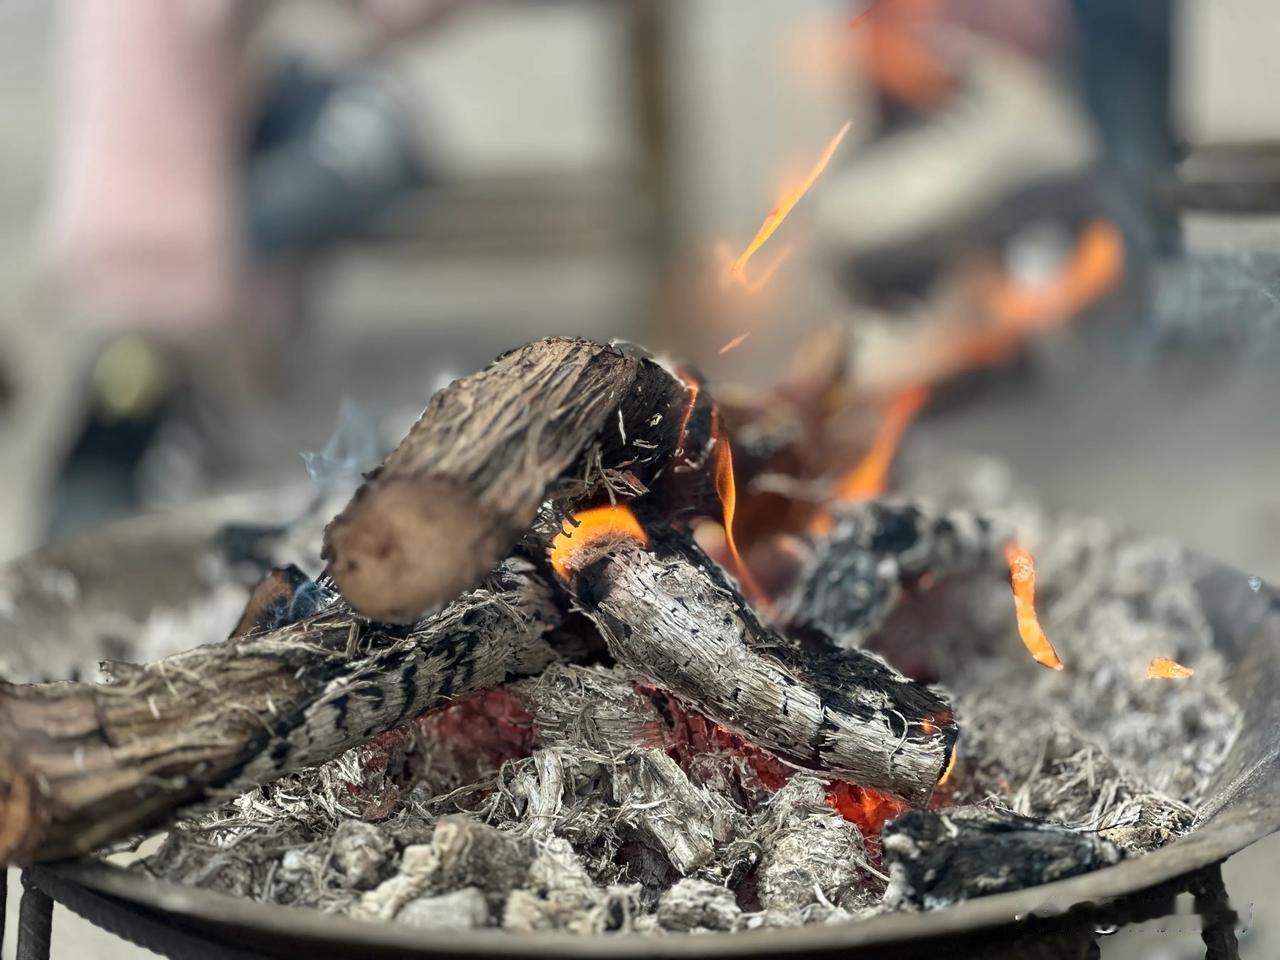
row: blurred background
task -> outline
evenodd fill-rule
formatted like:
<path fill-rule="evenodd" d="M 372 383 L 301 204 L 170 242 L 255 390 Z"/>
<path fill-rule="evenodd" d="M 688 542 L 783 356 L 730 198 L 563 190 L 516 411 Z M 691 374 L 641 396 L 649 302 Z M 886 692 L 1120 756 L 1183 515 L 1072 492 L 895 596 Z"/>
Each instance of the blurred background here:
<path fill-rule="evenodd" d="M 1280 8 L 1268 0 L 787 0 L 362 0 L 315 2 L 8 0 L 0 23 L 0 559 L 139 511 L 366 466 L 406 428 L 438 386 L 533 338 L 562 333 L 631 340 L 699 367 L 722 395 L 744 404 L 838 381 L 843 403 L 883 423 L 920 414 L 903 451 L 972 451 L 1000 456 L 1053 507 L 1091 512 L 1182 540 L 1267 581 L 1280 580 L 1280 431 L 1275 420 L 1280 354 Z M 1280 956 L 1274 895 L 1259 886 L 1280 847 L 1270 842 L 1228 864 L 1227 887 L 1254 928 L 1243 940 L 1245 956 Z M 1197 923 L 1188 922 L 1111 937 L 1105 956 L 1195 956 Z"/>

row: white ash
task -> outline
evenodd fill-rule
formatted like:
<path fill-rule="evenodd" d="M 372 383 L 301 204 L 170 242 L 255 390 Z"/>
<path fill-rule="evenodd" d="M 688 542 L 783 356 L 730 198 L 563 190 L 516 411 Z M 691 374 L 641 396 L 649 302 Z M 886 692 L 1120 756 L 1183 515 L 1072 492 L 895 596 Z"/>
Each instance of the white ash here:
<path fill-rule="evenodd" d="M 665 930 L 676 932 L 691 932 L 699 930 L 730 931 L 739 925 L 743 914 L 732 891 L 722 886 L 698 879 L 688 878 L 681 880 L 662 894 L 656 913 L 657 924 Z"/>
<path fill-rule="evenodd" d="M 596 875 L 609 875 L 612 861 L 631 838 L 641 839 L 646 846 L 660 853 L 677 873 L 683 876 L 709 864 L 720 846 L 732 839 L 740 824 L 741 814 L 728 799 L 693 785 L 677 764 L 662 751 L 650 748 L 629 751 L 614 757 L 570 747 L 541 748 L 527 759 L 510 764 L 503 770 L 492 813 L 514 822 L 517 829 L 537 839 L 557 835 L 595 848 Z"/>
<path fill-rule="evenodd" d="M 339 825 L 333 836 L 332 859 L 334 867 L 351 887 L 358 890 L 369 889 L 376 884 L 395 847 L 390 838 L 375 825 L 359 820 L 346 820 Z"/>
<path fill-rule="evenodd" d="M 653 927 L 650 916 L 641 905 L 641 893 L 639 884 L 606 886 L 585 910 L 553 899 L 539 897 L 527 890 L 515 890 L 508 898 L 502 921 L 503 929 L 514 932 L 529 932 L 558 930 L 581 935 L 645 930 Z"/>
<path fill-rule="evenodd" d="M 1092 518 L 1046 515 L 1004 465 L 986 458 L 967 456 L 919 464 L 905 483 L 907 490 L 943 508 L 981 510 L 1012 531 L 1035 558 L 1037 611 L 1044 630 L 1066 665 L 1062 674 L 1040 668 L 1023 649 L 1017 633 L 1007 572 L 1000 564 L 942 587 L 935 599 L 930 642 L 938 673 L 953 692 L 962 732 L 958 746 L 961 766 L 977 773 L 972 798 L 994 797 L 1018 811 L 1085 828 L 1133 827 L 1117 841 L 1147 850 L 1185 832 L 1240 730 L 1241 712 L 1223 685 L 1227 666 L 1216 648 L 1194 581 L 1197 567 L 1181 546 L 1169 540 L 1137 537 Z M 1187 680 L 1147 680 L 1144 669 L 1154 657 L 1167 657 L 1196 670 Z"/>
<path fill-rule="evenodd" d="M 809 776 L 796 776 L 776 794 L 759 816 L 754 836 L 762 849 L 757 876 L 757 890 L 760 903 L 766 910 L 793 914 L 815 905 L 853 912 L 873 912 L 883 885 L 882 876 L 869 860 L 861 830 L 825 804 L 825 783 Z"/>
<path fill-rule="evenodd" d="M 552 665 L 543 675 L 509 686 L 533 716 L 539 748 L 445 794 L 433 778 L 406 783 L 359 748 L 320 768 L 243 795 L 213 814 L 173 829 L 164 848 L 143 863 L 155 875 L 251 898 L 432 927 L 450 909 L 460 924 L 581 934 L 646 930 L 659 934 L 844 922 L 887 908 L 877 843 L 825 805 L 825 783 L 804 774 L 771 795 L 740 754 L 712 749 L 673 761 L 663 741 L 663 711 L 619 669 Z M 1239 714 L 1222 687 L 1224 671 L 1181 550 L 1169 544 L 1122 537 L 1093 521 L 1044 519 L 998 470 L 972 469 L 958 492 L 933 479 L 940 503 L 950 509 L 995 508 L 1037 559 L 1037 606 L 1045 629 L 1067 665 L 1059 674 L 1034 664 L 1018 639 L 1007 573 L 998 564 L 905 599 L 899 615 L 933 611 L 921 641 L 907 635 L 911 618 L 895 616 L 885 630 L 889 645 L 922 642 L 955 698 L 962 733 L 953 786 L 955 802 L 975 801 L 1092 832 L 1133 853 L 1153 849 L 1188 831 L 1205 790 L 1238 731 Z M 1145 680 L 1144 667 L 1155 656 L 1169 656 L 1197 671 L 1186 681 Z"/>
<path fill-rule="evenodd" d="M 396 915 L 396 922 L 423 929 L 438 930 L 459 930 L 483 928 L 490 925 L 490 908 L 485 894 L 477 887 L 466 887 L 450 893 L 415 899 L 404 905 Z"/>
<path fill-rule="evenodd" d="M 620 754 L 640 746 L 657 746 L 662 742 L 658 729 L 660 717 L 652 701 L 640 694 L 626 676 L 616 669 L 552 664 L 538 676 L 512 684 L 512 689 L 528 704 L 543 744 L 549 746 L 570 744 L 610 756 Z"/>
<path fill-rule="evenodd" d="M 959 650 L 942 666 L 954 691 L 962 728 L 961 759 L 987 758 L 985 782 L 994 793 L 1010 787 L 1015 808 L 1073 825 L 1105 829 L 1120 823 L 1154 822 L 1166 841 L 1191 825 L 1187 806 L 1200 802 L 1240 730 L 1240 712 L 1223 685 L 1225 666 L 1201 608 L 1182 549 L 1167 542 L 1120 540 L 1099 524 L 1066 522 L 1029 545 L 1036 557 L 1038 608 L 1042 625 L 1066 665 L 1062 673 L 1043 670 L 1028 657 L 978 657 Z M 1005 583 L 971 584 L 963 601 L 974 621 L 985 617 L 1009 591 Z M 1160 655 L 1194 668 L 1196 675 L 1185 680 L 1146 680 L 1146 664 Z M 1011 614 L 1003 632 L 1012 651 L 1021 653 Z"/>
<path fill-rule="evenodd" d="M 532 859 L 532 844 L 462 815 L 442 817 L 436 824 L 430 843 L 405 847 L 397 873 L 363 895 L 351 914 L 362 919 L 394 919 L 409 901 L 470 887 L 477 888 L 499 899 L 525 884 Z"/>

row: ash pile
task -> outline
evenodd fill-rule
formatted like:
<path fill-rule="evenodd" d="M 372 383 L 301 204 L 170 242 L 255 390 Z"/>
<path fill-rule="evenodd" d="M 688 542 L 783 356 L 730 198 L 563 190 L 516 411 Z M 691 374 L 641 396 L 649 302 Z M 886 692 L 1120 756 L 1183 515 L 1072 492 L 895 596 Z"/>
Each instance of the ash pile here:
<path fill-rule="evenodd" d="M 238 797 L 225 809 L 181 826 L 141 868 L 156 876 L 258 899 L 425 927 L 494 927 L 587 933 L 727 931 L 857 919 L 890 910 L 940 909 L 962 900 L 1074 876 L 1156 848 L 1191 830 L 1208 784 L 1239 729 L 1239 710 L 1221 685 L 1222 664 L 1194 585 L 1194 570 L 1177 544 L 1122 535 L 1093 518 L 1048 518 L 999 464 L 975 457 L 910 464 L 894 498 L 842 510 L 840 525 L 812 542 L 787 617 L 856 648 L 873 650 L 912 676 L 941 681 L 951 693 L 961 728 L 955 763 L 922 811 L 879 791 L 815 773 L 767 752 L 618 664 L 555 662 L 533 677 L 445 708 L 319 769 Z M 1008 575 L 990 560 L 1002 531 L 1016 530 L 1037 556 L 1039 618 L 1068 666 L 1061 673 L 1040 668 L 1021 649 Z M 1155 654 L 1195 667 L 1191 683 L 1146 675 Z"/>
<path fill-rule="evenodd" d="M 1176 544 L 1119 536 L 1098 520 L 1047 520 L 996 463 L 952 459 L 904 478 L 901 496 L 845 513 L 843 552 L 885 576 L 919 568 L 922 548 L 940 576 L 930 590 L 877 599 L 875 625 L 860 619 L 842 634 L 918 676 L 945 677 L 961 728 L 954 766 L 924 807 L 781 760 L 617 664 L 553 662 L 540 674 L 437 710 L 330 763 L 242 795 L 221 809 L 173 829 L 162 848 L 137 866 L 151 875 L 254 899 L 424 927 L 570 931 L 575 933 L 724 931 L 849 921 L 896 909 L 928 909 L 1077 875 L 1162 846 L 1194 827 L 1197 807 L 1239 728 L 1239 711 L 1220 683 L 1223 666 L 1195 593 L 1192 568 Z M 1040 619 L 1067 667 L 1060 673 L 1037 666 L 1020 645 L 1008 576 L 993 567 L 955 573 L 962 552 L 918 540 L 872 556 L 870 529 L 925 515 L 959 525 L 963 517 L 1000 516 L 1036 545 Z M 1189 682 L 1146 675 L 1155 650 L 1196 668 Z M 823 618 L 816 589 L 808 598 L 815 619 L 838 636 L 840 607 Z"/>
<path fill-rule="evenodd" d="M 695 932 L 857 920 L 885 910 L 925 910 L 1086 873 L 1160 846 L 1186 833 L 1241 725 L 1189 561 L 1176 546 L 1121 536 L 1090 520 L 1048 518 L 997 468 L 985 463 L 916 464 L 888 482 L 895 444 L 928 397 L 919 389 L 889 400 L 878 423 L 836 370 L 801 369 L 775 392 L 744 404 L 718 403 L 695 372 L 670 368 L 637 350 L 557 337 L 515 351 L 437 393 L 416 425 L 325 528 L 315 580 L 296 567 L 297 529 L 278 541 L 280 565 L 260 580 L 229 637 L 142 664 L 107 662 L 105 682 L 0 686 L 0 859 L 14 864 L 108 851 L 166 829 L 164 845 L 134 865 L 154 876 L 258 900 L 424 927 L 500 927 L 511 930 Z"/>

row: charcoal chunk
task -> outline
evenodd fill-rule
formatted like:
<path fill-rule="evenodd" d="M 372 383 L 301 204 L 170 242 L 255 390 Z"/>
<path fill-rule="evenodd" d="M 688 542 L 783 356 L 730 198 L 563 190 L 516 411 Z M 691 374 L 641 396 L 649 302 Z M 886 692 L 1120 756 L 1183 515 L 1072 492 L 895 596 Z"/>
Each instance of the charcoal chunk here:
<path fill-rule="evenodd" d="M 887 824 L 882 833 L 884 860 L 890 879 L 884 901 L 892 908 L 939 909 L 967 899 L 1027 888 L 1085 873 L 1120 861 L 1122 851 L 1094 833 L 1056 825 L 1006 812 L 980 808 L 959 808 L 950 812 L 909 811 Z"/>

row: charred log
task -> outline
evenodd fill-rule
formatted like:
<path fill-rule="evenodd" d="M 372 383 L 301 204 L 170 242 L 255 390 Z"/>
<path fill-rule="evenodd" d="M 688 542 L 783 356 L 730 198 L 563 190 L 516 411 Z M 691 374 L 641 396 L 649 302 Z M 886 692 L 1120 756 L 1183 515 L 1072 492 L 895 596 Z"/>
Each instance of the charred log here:
<path fill-rule="evenodd" d="M 324 555 L 341 593 L 358 611 L 381 621 L 407 622 L 472 586 L 505 555 L 530 524 L 539 506 L 566 480 L 574 496 L 597 484 L 632 484 L 632 493 L 644 491 L 645 476 L 656 476 L 675 451 L 680 412 L 687 404 L 686 388 L 654 361 L 579 338 L 548 338 L 503 355 L 487 369 L 457 381 L 435 395 L 413 428 L 326 529 Z"/>
<path fill-rule="evenodd" d="M 859 647 L 867 636 L 880 627 L 904 595 L 927 577 L 936 579 L 993 567 L 1004 535 L 989 517 L 965 511 L 938 512 L 913 503 L 878 500 L 844 506 L 836 516 L 832 530 L 811 539 L 812 553 L 798 581 L 782 605 L 790 623 L 816 629 L 833 638 L 842 647 Z"/>
<path fill-rule="evenodd" d="M 967 899 L 1027 888 L 1071 877 L 1116 863 L 1123 857 L 1120 850 L 1094 833 L 1055 825 L 1003 811 L 975 807 L 947 812 L 909 811 L 887 824 L 880 837 L 890 880 L 885 896 L 886 905 L 895 908 L 939 909 Z"/>
<path fill-rule="evenodd" d="M 392 630 L 341 611 L 324 613 L 283 628 L 207 645 L 143 666 L 109 663 L 112 683 L 0 684 L 0 862 L 23 863 L 83 853 L 167 819 L 180 809 L 228 796 L 324 761 L 451 698 L 492 687 L 510 677 L 539 671 L 551 658 L 542 636 L 558 617 L 549 586 L 519 560 L 502 565 L 483 585 L 412 628 Z"/>
<path fill-rule="evenodd" d="M 877 657 L 861 651 L 803 652 L 777 632 L 763 625 L 742 597 L 690 539 L 668 533 L 651 549 L 631 537 L 612 537 L 583 547 L 572 559 L 568 584 L 585 613 L 596 623 L 618 664 L 645 676 L 694 706 L 708 717 L 795 765 L 840 776 L 919 805 L 926 803 L 949 760 L 958 731 L 951 708 L 941 695 L 900 675 Z"/>

